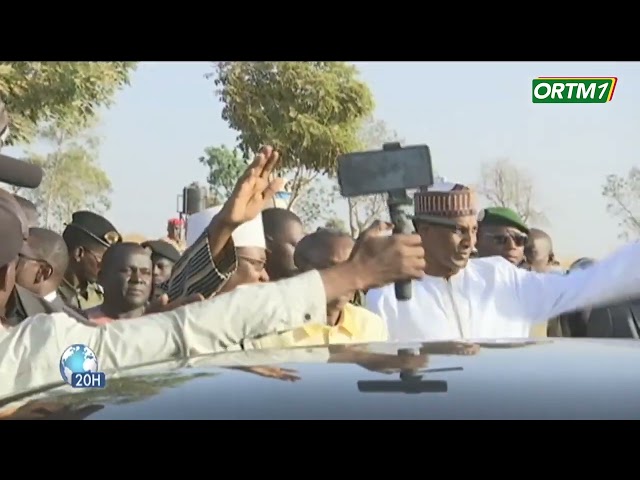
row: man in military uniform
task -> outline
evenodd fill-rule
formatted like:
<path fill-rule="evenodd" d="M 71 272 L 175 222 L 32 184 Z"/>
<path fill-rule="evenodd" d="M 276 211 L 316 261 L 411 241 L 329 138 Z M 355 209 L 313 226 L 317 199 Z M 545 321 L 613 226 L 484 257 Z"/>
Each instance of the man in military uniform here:
<path fill-rule="evenodd" d="M 69 252 L 69 266 L 58 290 L 59 297 L 69 306 L 82 311 L 100 305 L 103 300 L 103 291 L 97 282 L 102 256 L 109 246 L 122 241 L 122 237 L 111 223 L 103 217 L 95 213 L 87 211 L 80 211 L 73 213 L 71 223 L 67 224 L 63 236 Z"/>
<path fill-rule="evenodd" d="M 501 207 L 489 207 L 480 212 L 478 220 L 478 233 L 477 248 L 479 257 L 501 256 L 514 265 L 525 268 L 527 267 L 524 252 L 529 233 L 529 229 L 518 213 L 509 208 Z"/>
<path fill-rule="evenodd" d="M 171 244 L 175 248 L 182 254 L 186 248 L 186 244 L 183 238 L 182 231 L 184 227 L 184 221 L 179 218 L 173 218 L 168 221 L 167 228 L 167 235 L 159 240 Z"/>
<path fill-rule="evenodd" d="M 514 265 L 527 270 L 531 270 L 531 266 L 527 261 L 525 254 L 525 247 L 529 241 L 530 229 L 518 213 L 511 209 L 504 207 L 489 207 L 479 213 L 478 220 L 478 239 L 477 246 L 479 257 L 501 256 Z M 543 338 L 548 336 L 548 324 L 541 323 L 531 326 L 530 336 L 534 338 Z M 555 327 L 557 320 L 551 320 L 551 324 Z"/>

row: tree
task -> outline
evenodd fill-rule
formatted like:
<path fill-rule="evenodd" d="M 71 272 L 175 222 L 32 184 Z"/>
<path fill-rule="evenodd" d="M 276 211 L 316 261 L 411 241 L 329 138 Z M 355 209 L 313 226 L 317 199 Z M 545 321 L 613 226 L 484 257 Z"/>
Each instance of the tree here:
<path fill-rule="evenodd" d="M 322 174 L 335 175 L 337 156 L 345 152 L 356 150 L 359 145 L 358 131 L 362 121 L 372 112 L 374 105 L 372 95 L 367 85 L 357 78 L 357 71 L 354 66 L 344 62 L 217 62 L 214 73 L 206 76 L 214 79 L 218 94 L 223 104 L 222 118 L 237 132 L 238 147 L 246 159 L 263 144 L 270 143 L 282 152 L 281 175 L 288 179 L 288 189 L 291 194 L 288 209 L 292 208 Z"/>
<path fill-rule="evenodd" d="M 43 225 L 47 228 L 58 231 L 62 229 L 64 223 L 70 221 L 72 213 L 77 210 L 86 209 L 100 213 L 110 209 L 109 195 L 111 191 L 111 181 L 98 162 L 98 151 L 99 141 L 95 136 L 89 135 L 72 137 L 50 125 L 40 131 L 39 137 L 53 145 L 53 151 L 45 156 L 32 153 L 28 154 L 26 161 L 41 165 L 45 173 L 39 189 L 24 191 L 37 206 Z"/>
<path fill-rule="evenodd" d="M 339 192 L 337 184 L 325 178 L 315 178 L 307 187 L 304 195 L 300 196 L 298 202 L 290 209 L 298 215 L 306 227 L 311 230 L 323 225 L 327 221 L 336 217 L 336 213 L 333 207 L 335 201 L 339 196 Z"/>
<path fill-rule="evenodd" d="M 208 167 L 209 171 L 207 179 L 209 186 L 209 192 L 208 203 L 218 204 L 224 202 L 231 194 L 237 181 L 247 167 L 247 163 L 240 155 L 236 149 L 230 150 L 227 146 L 222 145 L 218 147 L 209 147 L 205 148 L 205 155 L 199 158 L 200 163 Z"/>
<path fill-rule="evenodd" d="M 482 164 L 480 183 L 477 190 L 487 199 L 491 206 L 496 206 L 510 208 L 519 214 L 525 223 L 533 223 L 542 224 L 547 223 L 547 217 L 540 211 L 535 209 L 535 192 L 533 180 L 527 171 L 516 166 L 506 159 L 501 159 L 491 163 Z"/>
<path fill-rule="evenodd" d="M 619 224 L 622 230 L 620 237 L 627 239 L 640 237 L 640 169 L 632 167 L 625 178 L 614 174 L 607 176 L 606 181 L 603 187 L 602 194 L 607 199 L 607 211 L 613 216 L 619 219 Z"/>
<path fill-rule="evenodd" d="M 136 66 L 136 62 L 0 62 L 0 96 L 6 104 L 11 120 L 11 134 L 8 140 L 11 144 L 23 143 L 28 144 L 37 137 L 39 128 L 46 124 L 54 124 L 57 130 L 71 134 L 76 133 L 87 127 L 89 122 L 94 118 L 101 107 L 109 107 L 113 102 L 115 93 L 124 86 L 129 84 L 130 76 Z"/>

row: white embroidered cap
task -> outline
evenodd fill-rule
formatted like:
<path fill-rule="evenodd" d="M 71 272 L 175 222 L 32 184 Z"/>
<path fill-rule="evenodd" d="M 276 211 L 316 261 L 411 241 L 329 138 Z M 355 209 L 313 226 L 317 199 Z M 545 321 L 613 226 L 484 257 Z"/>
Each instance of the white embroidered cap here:
<path fill-rule="evenodd" d="M 266 249 L 266 244 L 261 213 L 256 218 L 239 226 L 232 235 L 233 242 L 236 247 L 257 247 Z M 220 212 L 223 206 L 216 206 L 194 214 L 190 215 L 187 220 L 186 231 L 186 242 L 188 247 L 194 244 L 210 223 L 213 218 Z"/>

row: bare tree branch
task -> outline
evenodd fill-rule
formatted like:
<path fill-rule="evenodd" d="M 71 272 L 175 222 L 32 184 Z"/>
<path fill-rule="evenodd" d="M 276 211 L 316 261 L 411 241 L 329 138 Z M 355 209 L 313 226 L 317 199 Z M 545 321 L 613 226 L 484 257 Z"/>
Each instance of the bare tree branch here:
<path fill-rule="evenodd" d="M 613 174 L 607 176 L 602 192 L 607 201 L 607 212 L 619 219 L 619 225 L 621 229 L 620 237 L 627 239 L 633 238 L 635 239 L 640 238 L 640 169 L 633 167 L 628 173 L 626 178 Z"/>
<path fill-rule="evenodd" d="M 350 233 L 354 238 L 376 220 L 380 219 L 388 220 L 388 214 L 386 202 L 386 195 L 380 194 L 352 198 L 348 199 Z M 370 117 L 364 121 L 359 135 L 359 139 L 365 149 L 381 149 L 384 143 L 393 142 L 398 142 L 403 143 L 396 131 L 391 130 L 385 122 L 381 120 Z"/>
<path fill-rule="evenodd" d="M 500 159 L 495 162 L 482 164 L 478 190 L 488 201 L 493 206 L 505 207 L 516 211 L 526 223 L 547 224 L 548 220 L 542 211 L 535 209 L 535 190 L 533 180 L 527 171 L 516 166 L 507 159 Z"/>

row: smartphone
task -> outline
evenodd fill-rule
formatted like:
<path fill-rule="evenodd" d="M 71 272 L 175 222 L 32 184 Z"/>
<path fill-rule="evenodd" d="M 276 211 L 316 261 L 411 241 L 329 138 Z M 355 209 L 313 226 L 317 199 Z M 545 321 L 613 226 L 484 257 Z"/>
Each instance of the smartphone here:
<path fill-rule="evenodd" d="M 395 190 L 409 190 L 433 184 L 433 171 L 429 147 L 425 145 L 403 147 L 391 150 L 384 150 L 348 153 L 338 157 L 338 179 L 342 197 L 354 197 L 384 193 Z"/>

